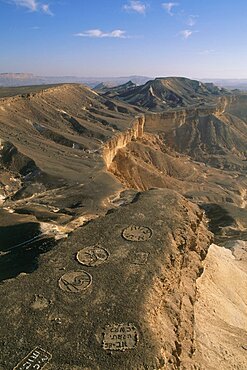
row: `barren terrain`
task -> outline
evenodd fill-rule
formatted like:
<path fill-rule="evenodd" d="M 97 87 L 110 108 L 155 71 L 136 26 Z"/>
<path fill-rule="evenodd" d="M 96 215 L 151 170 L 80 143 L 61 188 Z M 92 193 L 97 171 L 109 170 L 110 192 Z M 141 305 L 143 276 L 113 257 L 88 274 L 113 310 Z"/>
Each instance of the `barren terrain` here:
<path fill-rule="evenodd" d="M 45 363 L 47 369 L 63 370 L 202 369 L 246 369 L 246 319 L 246 272 L 247 182 L 246 177 L 247 155 L 247 95 L 229 92 L 214 86 L 182 78 L 169 78 L 152 80 L 141 86 L 129 83 L 116 88 L 100 87 L 95 91 L 82 85 L 70 84 L 23 90 L 23 94 L 7 93 L 0 100 L 0 277 L 1 281 L 0 324 L 0 370 L 26 369 L 24 363 L 34 357 L 37 362 L 43 351 L 47 352 Z M 31 358 L 23 360 L 30 353 Z"/>

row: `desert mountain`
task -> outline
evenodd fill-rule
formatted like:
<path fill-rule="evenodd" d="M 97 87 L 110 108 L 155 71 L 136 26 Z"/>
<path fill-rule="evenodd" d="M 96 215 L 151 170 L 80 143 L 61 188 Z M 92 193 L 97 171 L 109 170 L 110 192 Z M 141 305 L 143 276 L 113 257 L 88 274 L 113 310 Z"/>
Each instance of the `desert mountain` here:
<path fill-rule="evenodd" d="M 121 100 L 133 105 L 139 106 L 147 110 L 156 111 L 162 111 L 171 108 L 175 108 L 201 104 L 212 103 L 215 97 L 228 94 L 227 90 L 217 87 L 211 83 L 210 84 L 202 83 L 198 81 L 179 77 L 173 77 L 169 78 L 158 78 L 149 81 L 145 84 L 141 86 L 133 86 L 133 84 L 129 84 L 129 86 L 124 85 L 117 88 L 112 88 L 105 92 L 105 96 L 117 97 Z"/>
<path fill-rule="evenodd" d="M 214 86 L 182 78 L 159 78 L 138 87 L 132 82 L 110 89 L 102 85 L 97 93 L 86 86 L 74 84 L 20 88 L 3 90 L 0 101 L 0 249 L 1 309 L 0 324 L 3 329 L 0 338 L 0 370 L 20 369 L 26 361 L 41 361 L 41 353 L 47 368 L 57 370 L 76 370 L 213 369 L 211 361 L 227 370 L 246 368 L 246 325 L 247 299 L 243 283 L 246 279 L 246 244 L 235 241 L 247 239 L 247 185 L 246 174 L 247 152 L 247 94 L 230 93 Z M 221 315 L 215 304 L 215 294 L 220 305 L 227 306 Z M 228 315 L 228 309 L 242 319 L 238 322 Z M 218 337 L 223 344 L 224 351 L 219 348 Z M 235 294 L 234 280 L 238 285 L 238 294 Z M 211 245 L 213 240 L 219 246 Z"/>

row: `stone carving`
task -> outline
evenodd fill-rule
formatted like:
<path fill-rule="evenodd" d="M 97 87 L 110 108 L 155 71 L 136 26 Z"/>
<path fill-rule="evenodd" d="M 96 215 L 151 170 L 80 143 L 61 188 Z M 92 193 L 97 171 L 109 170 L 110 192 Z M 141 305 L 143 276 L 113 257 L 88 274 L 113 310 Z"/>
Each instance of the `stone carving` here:
<path fill-rule="evenodd" d="M 152 230 L 149 228 L 144 226 L 140 226 L 132 225 L 123 230 L 122 235 L 124 239 L 131 241 L 136 241 L 140 242 L 141 241 L 146 241 L 150 239 L 152 235 Z"/>
<path fill-rule="evenodd" d="M 63 291 L 67 292 L 71 292 L 78 293 L 82 291 L 85 291 L 92 283 L 92 276 L 88 273 L 84 271 L 73 271 L 65 274 L 59 279 L 59 286 Z"/>
<path fill-rule="evenodd" d="M 119 351 L 123 351 L 133 349 L 136 347 L 139 340 L 139 334 L 137 329 L 135 325 L 131 323 L 122 323 L 118 324 L 106 325 L 103 335 L 103 341 L 102 345 L 104 350 Z"/>
<path fill-rule="evenodd" d="M 13 370 L 40 370 L 44 368 L 47 363 L 51 360 L 52 356 L 51 354 L 39 347 L 37 347 L 29 353 Z"/>
<path fill-rule="evenodd" d="M 93 246 L 84 248 L 77 253 L 77 258 L 78 262 L 85 266 L 94 267 L 100 265 L 106 261 L 108 259 L 109 255 L 108 251 L 101 247 L 96 245 L 97 246 Z"/>

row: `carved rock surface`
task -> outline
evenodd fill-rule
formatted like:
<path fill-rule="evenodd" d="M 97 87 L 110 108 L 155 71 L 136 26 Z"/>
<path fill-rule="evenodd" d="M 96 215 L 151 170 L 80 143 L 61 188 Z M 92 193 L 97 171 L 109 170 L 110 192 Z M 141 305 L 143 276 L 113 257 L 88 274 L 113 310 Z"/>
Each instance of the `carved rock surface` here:
<path fill-rule="evenodd" d="M 0 305 L 1 312 L 0 323 L 1 328 L 0 347 L 1 355 L 0 368 L 10 370 L 35 347 L 39 346 L 51 354 L 52 358 L 46 368 L 55 370 L 76 368 L 81 369 L 119 370 L 130 369 L 181 369 L 191 362 L 193 351 L 193 336 L 194 306 L 196 290 L 195 283 L 202 270 L 202 260 L 205 256 L 211 240 L 211 233 L 207 231 L 203 211 L 174 191 L 157 189 L 142 193 L 133 203 L 120 208 L 74 232 L 66 241 L 59 242 L 55 249 L 43 255 L 40 259 L 40 266 L 34 273 L 6 281 L 0 287 L 1 300 Z M 81 266 L 75 258 L 77 252 L 83 247 L 98 244 L 106 247 L 109 255 L 105 262 L 97 266 Z M 89 288 L 74 292 L 59 289 L 59 279 L 71 271 L 80 271 L 92 275 L 92 282 Z M 141 226 L 146 225 L 152 232 L 152 238 L 139 242 L 128 241 L 122 237 L 122 231 L 132 224 Z M 43 296 L 47 303 L 41 310 L 33 311 L 33 303 L 36 295 Z M 141 253 L 145 253 L 145 259 L 138 263 L 137 256 Z M 155 203 L 155 213 L 152 211 Z"/>

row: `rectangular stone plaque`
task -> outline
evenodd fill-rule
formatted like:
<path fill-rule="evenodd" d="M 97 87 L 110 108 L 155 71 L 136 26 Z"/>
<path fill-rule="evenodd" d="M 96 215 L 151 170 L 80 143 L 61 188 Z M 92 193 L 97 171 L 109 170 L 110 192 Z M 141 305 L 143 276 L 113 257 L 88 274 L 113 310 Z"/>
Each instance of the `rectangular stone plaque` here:
<path fill-rule="evenodd" d="M 107 325 L 105 328 L 103 342 L 103 349 L 108 350 L 113 350 L 124 351 L 126 350 L 135 348 L 137 344 L 138 340 L 138 332 L 136 327 L 132 324 L 114 324 L 112 325 Z"/>
<path fill-rule="evenodd" d="M 52 356 L 52 355 L 41 348 L 37 347 L 29 353 L 13 370 L 40 370 L 44 368 L 47 363 L 51 360 Z"/>

